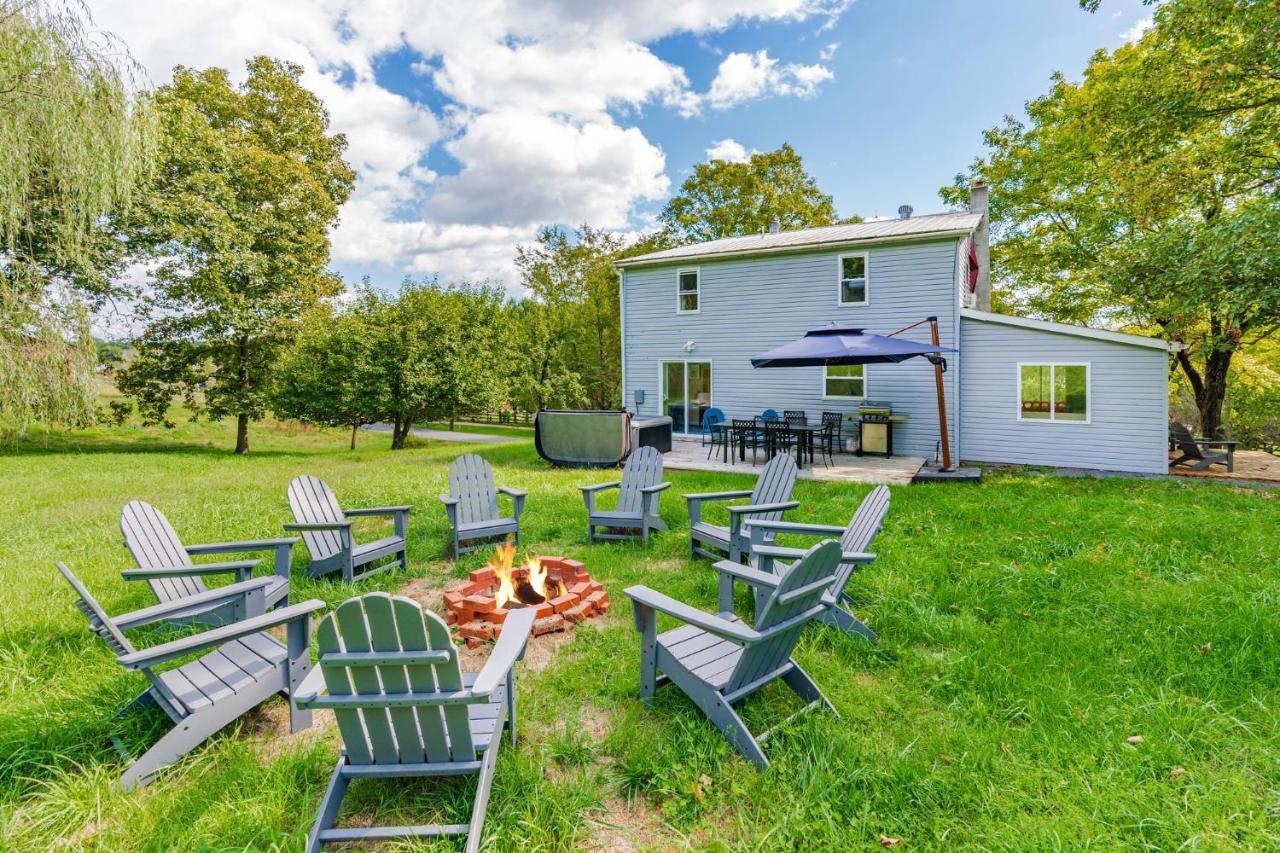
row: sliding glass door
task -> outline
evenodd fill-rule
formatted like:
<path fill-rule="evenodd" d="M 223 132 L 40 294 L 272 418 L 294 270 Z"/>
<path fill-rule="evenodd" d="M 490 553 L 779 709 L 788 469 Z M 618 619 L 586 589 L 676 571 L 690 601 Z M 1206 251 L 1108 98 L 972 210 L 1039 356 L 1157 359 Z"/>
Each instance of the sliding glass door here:
<path fill-rule="evenodd" d="M 701 361 L 664 361 L 661 365 L 662 411 L 673 419 L 673 431 L 679 433 L 696 433 L 701 431 L 702 417 L 712 404 L 711 362 Z"/>

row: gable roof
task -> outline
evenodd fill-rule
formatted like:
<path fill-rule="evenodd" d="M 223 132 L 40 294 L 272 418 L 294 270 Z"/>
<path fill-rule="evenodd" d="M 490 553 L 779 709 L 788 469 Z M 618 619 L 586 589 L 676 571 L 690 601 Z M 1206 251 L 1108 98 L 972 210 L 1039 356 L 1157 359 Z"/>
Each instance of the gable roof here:
<path fill-rule="evenodd" d="M 916 216 L 905 219 L 890 219 L 725 238 L 683 246 L 623 259 L 614 264 L 619 267 L 677 262 L 698 259 L 708 259 L 803 250 L 810 248 L 834 248 L 866 242 L 887 241 L 946 235 L 962 236 L 973 231 L 981 221 L 982 214 L 962 211 Z"/>
<path fill-rule="evenodd" d="M 1107 341 L 1115 343 L 1152 348 L 1174 353 L 1183 348 L 1182 344 L 1145 336 L 1029 318 L 995 313 L 966 308 L 961 308 L 961 319 L 993 323 L 1048 332 Z"/>

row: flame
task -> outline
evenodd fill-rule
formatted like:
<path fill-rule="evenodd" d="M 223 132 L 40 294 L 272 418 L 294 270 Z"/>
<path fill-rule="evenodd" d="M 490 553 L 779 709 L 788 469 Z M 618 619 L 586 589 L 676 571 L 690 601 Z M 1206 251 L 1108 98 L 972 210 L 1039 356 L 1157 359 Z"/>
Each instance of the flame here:
<path fill-rule="evenodd" d="M 503 608 L 511 604 L 524 606 L 517 595 L 517 587 L 522 583 L 527 583 L 534 593 L 546 600 L 564 593 L 563 584 L 558 581 L 549 581 L 547 569 L 543 567 L 537 558 L 527 558 L 523 566 L 515 566 L 516 546 L 509 542 L 497 547 L 494 554 L 488 562 L 488 566 L 493 569 L 499 581 L 499 587 L 495 594 L 496 607 Z"/>

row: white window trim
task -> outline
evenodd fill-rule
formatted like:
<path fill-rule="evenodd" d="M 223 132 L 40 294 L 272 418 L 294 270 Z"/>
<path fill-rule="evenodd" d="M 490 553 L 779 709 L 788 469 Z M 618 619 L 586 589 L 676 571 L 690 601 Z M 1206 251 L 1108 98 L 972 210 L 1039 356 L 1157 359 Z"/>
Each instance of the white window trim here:
<path fill-rule="evenodd" d="M 688 417 L 688 364 L 693 363 L 706 364 L 711 371 L 711 384 L 708 391 L 708 408 L 714 407 L 714 392 L 715 370 L 712 358 L 664 358 L 658 360 L 658 368 L 659 372 L 656 399 L 656 403 L 658 410 L 658 416 L 666 416 L 667 412 L 664 405 L 663 390 L 665 379 L 665 369 L 667 364 L 681 364 L 685 366 L 683 372 L 685 385 L 683 392 L 686 407 L 685 428 L 684 432 L 673 434 L 686 435 L 697 435 L 689 432 Z"/>
<path fill-rule="evenodd" d="M 701 282 L 700 267 L 686 267 L 677 269 L 676 274 L 677 283 L 676 292 L 676 314 L 696 314 L 700 313 L 701 307 Z M 698 308 L 693 310 L 686 310 L 681 308 L 681 299 L 682 293 L 680 287 L 681 278 L 684 274 L 693 272 L 697 278 L 697 288 L 696 292 Z"/>
<path fill-rule="evenodd" d="M 850 252 L 837 255 L 837 307 L 860 307 L 869 305 L 870 293 L 870 265 L 868 252 Z M 859 302 L 847 302 L 842 299 L 844 294 L 843 287 L 843 259 L 851 257 L 861 257 L 864 261 L 864 299 Z"/>
<path fill-rule="evenodd" d="M 1073 361 L 1069 362 L 1051 361 L 1019 361 L 1015 367 L 1015 413 L 1018 422 L 1040 424 L 1087 425 L 1091 423 L 1092 413 L 1092 377 L 1091 362 Z M 1054 404 L 1055 385 L 1052 371 L 1050 378 L 1050 418 L 1034 418 L 1024 417 L 1022 412 L 1021 381 L 1021 373 L 1024 366 L 1073 367 L 1084 367 L 1086 371 L 1086 411 L 1084 420 L 1062 419 L 1055 417 Z"/>
<path fill-rule="evenodd" d="M 820 390 L 822 399 L 827 400 L 839 400 L 862 401 L 868 399 L 867 394 L 869 378 L 868 365 L 862 365 L 863 369 L 863 393 L 859 396 L 831 395 L 827 394 L 827 372 L 828 366 L 823 366 L 821 373 L 821 386 Z M 839 379 L 849 377 L 834 377 Z"/>

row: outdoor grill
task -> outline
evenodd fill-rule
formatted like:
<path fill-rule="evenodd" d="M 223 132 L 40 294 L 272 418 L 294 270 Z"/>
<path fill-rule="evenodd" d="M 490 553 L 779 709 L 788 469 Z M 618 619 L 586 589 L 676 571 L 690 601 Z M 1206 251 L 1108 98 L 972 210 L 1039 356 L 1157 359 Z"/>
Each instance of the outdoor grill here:
<path fill-rule="evenodd" d="M 868 403 L 860 407 L 858 420 L 859 424 L 860 437 L 857 455 L 879 455 L 887 458 L 893 456 L 893 424 L 907 420 L 905 415 L 894 415 L 890 403 Z"/>

